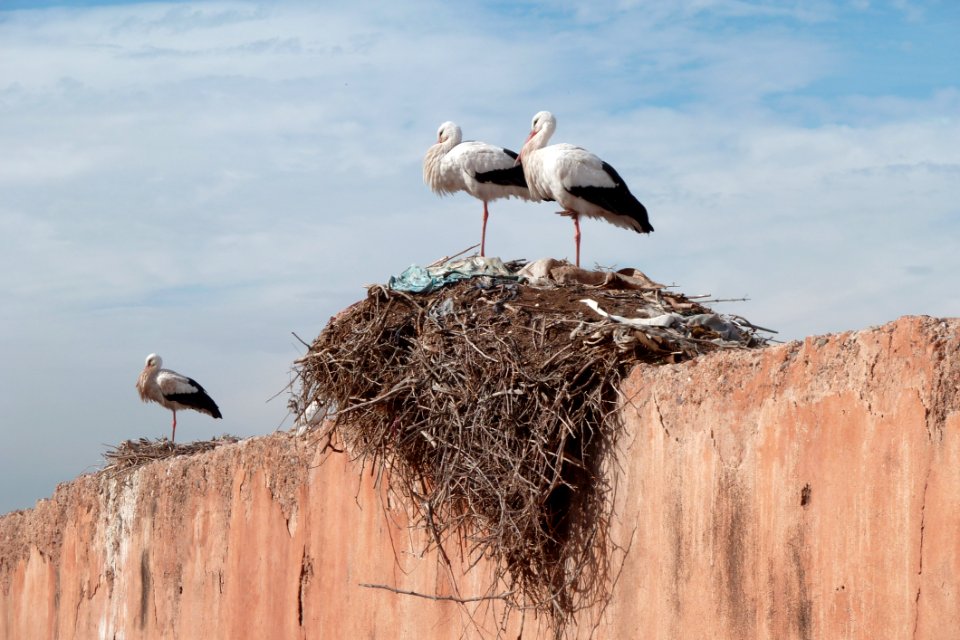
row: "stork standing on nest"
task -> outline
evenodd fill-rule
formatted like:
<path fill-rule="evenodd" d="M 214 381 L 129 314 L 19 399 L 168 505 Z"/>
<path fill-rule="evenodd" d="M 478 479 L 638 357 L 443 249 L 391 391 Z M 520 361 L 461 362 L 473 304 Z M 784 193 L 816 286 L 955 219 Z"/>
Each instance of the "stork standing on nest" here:
<path fill-rule="evenodd" d="M 549 111 L 541 111 L 534 116 L 530 133 L 520 152 L 517 163 L 522 165 L 531 198 L 535 201 L 555 200 L 565 209 L 558 213 L 571 217 L 575 226 L 576 265 L 580 264 L 580 233 L 579 216 L 598 218 L 620 227 L 631 229 L 639 233 L 648 233 L 654 230 L 648 219 L 647 209 L 633 195 L 614 168 L 589 151 L 570 144 L 546 145 L 556 128 L 556 119 Z"/>
<path fill-rule="evenodd" d="M 136 383 L 142 402 L 153 401 L 172 411 L 173 416 L 171 442 L 175 442 L 176 420 L 176 410 L 192 409 L 218 419 L 223 418 L 216 404 L 200 384 L 193 379 L 162 367 L 162 358 L 156 354 L 147 355 L 145 366 Z"/>
<path fill-rule="evenodd" d="M 437 143 L 429 148 L 424 158 L 423 171 L 424 181 L 435 194 L 444 195 L 465 191 L 483 202 L 483 215 L 480 256 L 485 256 L 485 234 L 488 216 L 488 201 L 514 196 L 526 199 L 530 198 L 523 170 L 517 163 L 518 154 L 508 149 L 476 141 L 462 141 L 462 132 L 458 125 L 448 121 L 440 125 L 437 135 Z"/>

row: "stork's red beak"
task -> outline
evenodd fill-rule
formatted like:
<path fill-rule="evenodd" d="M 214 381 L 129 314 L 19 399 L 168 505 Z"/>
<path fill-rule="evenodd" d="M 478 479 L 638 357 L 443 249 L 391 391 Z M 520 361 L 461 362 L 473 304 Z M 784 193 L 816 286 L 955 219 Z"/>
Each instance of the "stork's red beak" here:
<path fill-rule="evenodd" d="M 525 151 L 526 144 L 533 138 L 537 131 L 531 131 L 525 141 L 521 149 L 515 162 L 515 166 L 516 166 L 522 163 L 523 155 Z"/>

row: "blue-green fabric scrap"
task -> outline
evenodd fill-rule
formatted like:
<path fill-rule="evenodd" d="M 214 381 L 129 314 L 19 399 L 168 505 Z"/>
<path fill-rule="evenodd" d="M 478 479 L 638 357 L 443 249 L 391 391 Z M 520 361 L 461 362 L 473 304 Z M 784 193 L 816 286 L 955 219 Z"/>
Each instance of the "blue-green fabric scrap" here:
<path fill-rule="evenodd" d="M 429 293 L 443 287 L 469 278 L 488 277 L 517 281 L 521 278 L 510 271 L 499 257 L 475 257 L 449 262 L 437 266 L 423 267 L 413 264 L 400 274 L 389 278 L 388 287 L 393 290 L 417 293 Z"/>

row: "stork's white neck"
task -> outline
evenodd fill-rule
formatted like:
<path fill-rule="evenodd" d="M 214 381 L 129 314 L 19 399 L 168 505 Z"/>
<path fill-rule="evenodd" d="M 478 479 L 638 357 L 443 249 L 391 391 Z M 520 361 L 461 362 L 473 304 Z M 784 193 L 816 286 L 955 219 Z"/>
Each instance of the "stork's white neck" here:
<path fill-rule="evenodd" d="M 444 157 L 462 141 L 462 133 L 460 127 L 452 122 L 444 122 L 438 130 L 438 141 L 430 147 L 425 155 L 423 167 L 423 174 L 424 182 L 435 192 L 440 193 L 449 192 L 444 188 L 441 166 Z"/>
<path fill-rule="evenodd" d="M 556 120 L 552 115 L 547 112 L 541 112 L 535 116 L 531 132 L 521 151 L 521 160 L 530 154 L 546 146 L 553 134 L 556 128 Z"/>

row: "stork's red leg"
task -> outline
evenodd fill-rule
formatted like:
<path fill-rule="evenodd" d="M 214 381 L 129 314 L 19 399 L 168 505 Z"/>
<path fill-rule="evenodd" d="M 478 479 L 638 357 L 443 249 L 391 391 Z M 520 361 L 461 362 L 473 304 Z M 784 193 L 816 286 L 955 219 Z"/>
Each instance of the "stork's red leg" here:
<path fill-rule="evenodd" d="M 487 203 L 485 200 L 483 203 L 482 238 L 481 236 L 480 258 L 485 256 L 485 233 L 487 224 L 488 216 L 488 208 Z"/>
<path fill-rule="evenodd" d="M 574 237 L 575 241 L 576 251 L 576 266 L 579 267 L 580 265 L 580 244 L 581 234 L 579 222 L 579 215 L 573 212 L 572 217 L 575 229 Z"/>
<path fill-rule="evenodd" d="M 176 411 L 172 410 L 173 415 L 172 432 L 171 443 L 175 442 L 176 420 Z"/>

